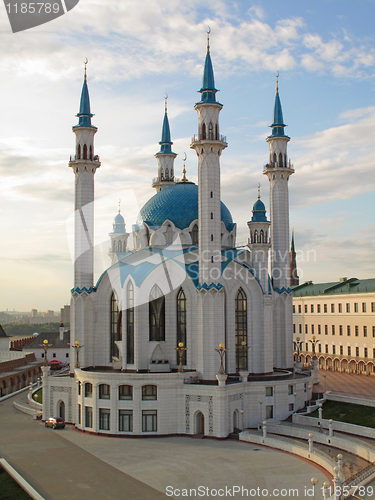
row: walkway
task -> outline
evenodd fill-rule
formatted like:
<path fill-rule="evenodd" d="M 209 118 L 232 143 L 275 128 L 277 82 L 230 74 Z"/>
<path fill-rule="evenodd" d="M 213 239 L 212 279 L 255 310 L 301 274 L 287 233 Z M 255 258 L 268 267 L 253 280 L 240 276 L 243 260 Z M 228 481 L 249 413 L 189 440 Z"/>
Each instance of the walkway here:
<path fill-rule="evenodd" d="M 375 397 L 375 376 L 369 376 L 328 371 L 320 370 L 319 373 L 319 384 L 313 386 L 313 391 L 323 393 L 325 390 L 325 383 L 327 391 L 334 391 L 343 392 L 356 395 L 363 395 L 371 397 Z M 327 374 L 325 382 L 323 374 Z"/>
<path fill-rule="evenodd" d="M 297 488 L 302 499 L 305 486 L 311 487 L 310 479 L 317 476 L 320 487 L 327 478 L 325 473 L 308 462 L 294 456 L 262 447 L 230 440 L 194 439 L 187 437 L 177 437 L 134 439 L 103 437 L 83 434 L 70 427 L 54 431 L 28 416 L 15 410 L 12 405 L 13 400 L 24 401 L 25 395 L 20 395 L 0 403 L 0 454 L 47 500 L 154 500 L 172 498 L 165 494 L 167 485 L 177 489 L 205 487 L 218 489 L 227 487 L 242 486 L 248 489 L 260 487 L 270 490 L 277 488 Z"/>

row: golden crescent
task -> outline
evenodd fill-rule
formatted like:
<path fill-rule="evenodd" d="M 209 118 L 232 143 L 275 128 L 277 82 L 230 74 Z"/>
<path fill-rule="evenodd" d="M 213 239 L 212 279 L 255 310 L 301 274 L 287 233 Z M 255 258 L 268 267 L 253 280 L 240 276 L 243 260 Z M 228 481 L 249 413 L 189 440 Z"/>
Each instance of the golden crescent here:
<path fill-rule="evenodd" d="M 86 56 L 84 63 L 85 64 L 89 63 L 88 62 L 88 60 Z"/>
<path fill-rule="evenodd" d="M 205 32 L 208 34 L 212 33 L 211 32 L 211 30 L 209 26 L 208 25 L 208 30 Z"/>
<path fill-rule="evenodd" d="M 277 72 L 276 76 L 278 79 L 279 75 L 279 72 Z"/>
<path fill-rule="evenodd" d="M 165 99 L 168 99 L 168 94 L 166 92 L 165 97 Z"/>
<path fill-rule="evenodd" d="M 186 161 L 187 157 L 186 153 L 184 151 L 184 156 L 183 161 Z"/>

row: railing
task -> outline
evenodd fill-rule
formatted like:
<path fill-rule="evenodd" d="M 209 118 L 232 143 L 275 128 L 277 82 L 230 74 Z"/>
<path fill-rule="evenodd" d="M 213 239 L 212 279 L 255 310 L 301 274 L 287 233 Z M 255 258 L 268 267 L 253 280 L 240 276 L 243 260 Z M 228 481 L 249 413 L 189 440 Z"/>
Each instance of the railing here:
<path fill-rule="evenodd" d="M 272 162 L 274 163 L 264 165 L 263 170 L 264 171 L 270 168 L 287 168 L 293 170 L 294 170 L 294 166 L 289 160 L 287 164 L 287 165 L 282 164 L 280 166 L 278 161 Z"/>
<path fill-rule="evenodd" d="M 154 184 L 158 182 L 177 182 L 176 176 L 175 178 L 174 176 L 172 177 L 165 178 L 165 177 L 161 180 L 157 177 L 153 178 L 152 180 L 152 184 Z"/>
<path fill-rule="evenodd" d="M 357 485 L 375 473 L 375 464 L 373 463 L 356 473 L 342 483 L 341 489 L 342 491 L 345 485 L 349 489 Z M 340 500 L 346 500 L 353 497 L 350 493 L 347 495 L 343 494 L 340 496 Z"/>
<path fill-rule="evenodd" d="M 209 134 L 204 137 L 203 138 L 202 134 L 196 134 L 192 137 L 191 141 L 192 143 L 197 142 L 204 140 L 213 141 L 211 140 L 220 141 L 226 143 L 227 141 L 226 136 L 219 134 L 217 138 L 214 137 L 214 134 Z"/>
<path fill-rule="evenodd" d="M 77 161 L 75 160 L 84 161 L 95 161 L 99 162 L 100 160 L 98 155 L 95 155 L 92 159 L 88 158 L 77 158 L 77 156 L 75 155 L 70 155 L 70 157 L 69 161 L 72 162 Z"/>

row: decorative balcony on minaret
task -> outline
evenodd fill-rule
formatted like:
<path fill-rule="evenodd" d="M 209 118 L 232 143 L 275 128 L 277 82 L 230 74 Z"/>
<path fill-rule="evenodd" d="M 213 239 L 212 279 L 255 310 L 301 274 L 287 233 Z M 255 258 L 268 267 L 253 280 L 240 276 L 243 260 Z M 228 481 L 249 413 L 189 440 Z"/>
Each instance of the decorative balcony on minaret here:
<path fill-rule="evenodd" d="M 213 69 L 211 60 L 209 42 L 208 37 L 207 50 L 205 62 L 202 88 L 198 91 L 202 94 L 201 100 L 194 105 L 198 115 L 198 134 L 192 138 L 191 148 L 196 151 L 198 158 L 198 185 L 199 191 L 198 206 L 199 228 L 199 283 L 217 283 L 221 274 L 221 212 L 220 189 L 220 157 L 222 150 L 227 147 L 226 138 L 219 133 L 219 114 L 223 106 L 216 101 L 216 92 Z"/>
<path fill-rule="evenodd" d="M 174 170 L 174 159 L 178 155 L 171 150 L 171 145 L 172 145 L 170 129 L 167 111 L 167 95 L 165 98 L 165 112 L 163 122 L 161 142 L 159 142 L 160 146 L 160 151 L 154 155 L 158 161 L 158 177 L 154 179 L 152 185 L 156 190 L 157 192 L 175 183 Z"/>
<path fill-rule="evenodd" d="M 98 129 L 91 124 L 91 119 L 94 115 L 91 113 L 86 71 L 86 61 L 85 66 L 84 81 L 81 94 L 79 114 L 75 115 L 79 118 L 79 123 L 71 128 L 76 135 L 76 150 L 75 155 L 70 157 L 69 166 L 72 168 L 75 175 L 75 211 L 74 216 L 75 238 L 74 271 L 74 289 L 88 289 L 93 286 L 94 260 L 94 251 L 93 247 L 94 235 L 94 177 L 96 170 L 101 165 L 98 157 L 94 151 L 94 137 Z"/>

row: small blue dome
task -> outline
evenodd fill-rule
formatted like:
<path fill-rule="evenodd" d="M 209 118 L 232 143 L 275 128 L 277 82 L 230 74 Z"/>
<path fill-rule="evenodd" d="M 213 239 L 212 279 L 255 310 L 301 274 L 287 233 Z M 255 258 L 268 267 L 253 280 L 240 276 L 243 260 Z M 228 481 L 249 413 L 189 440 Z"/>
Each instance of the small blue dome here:
<path fill-rule="evenodd" d="M 151 198 L 141 209 L 139 218 L 151 226 L 156 226 L 160 227 L 167 219 L 174 223 L 177 228 L 182 230 L 188 228 L 192 222 L 198 218 L 198 186 L 191 182 L 180 182 L 163 189 Z M 234 226 L 231 214 L 226 206 L 221 201 L 221 219 L 224 223 L 228 231 L 232 230 Z"/>
<path fill-rule="evenodd" d="M 113 233 L 126 233 L 125 226 L 125 221 L 123 217 L 119 212 L 115 217 L 113 223 Z"/>
<path fill-rule="evenodd" d="M 267 220 L 266 213 L 266 209 L 264 203 L 259 199 L 254 203 L 253 207 L 253 211 L 252 209 L 253 215 L 251 221 L 252 222 L 268 222 Z"/>

